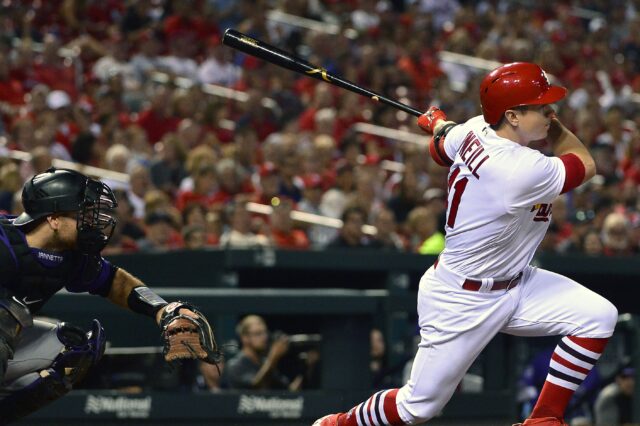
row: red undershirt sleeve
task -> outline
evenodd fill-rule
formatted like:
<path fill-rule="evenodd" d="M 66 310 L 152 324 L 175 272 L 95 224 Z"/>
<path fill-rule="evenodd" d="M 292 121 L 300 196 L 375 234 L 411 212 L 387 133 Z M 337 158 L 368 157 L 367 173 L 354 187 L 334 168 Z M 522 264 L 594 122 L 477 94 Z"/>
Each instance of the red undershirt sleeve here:
<path fill-rule="evenodd" d="M 565 166 L 565 181 L 561 193 L 565 193 L 579 186 L 583 182 L 585 175 L 585 169 L 584 165 L 577 155 L 571 153 L 569 154 L 565 154 L 559 157 Z"/>

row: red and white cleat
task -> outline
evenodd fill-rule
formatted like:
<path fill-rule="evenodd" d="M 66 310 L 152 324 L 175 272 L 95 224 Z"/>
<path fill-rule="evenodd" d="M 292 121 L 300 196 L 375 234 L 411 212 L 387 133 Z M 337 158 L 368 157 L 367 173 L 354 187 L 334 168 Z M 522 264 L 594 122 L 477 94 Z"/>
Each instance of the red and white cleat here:
<path fill-rule="evenodd" d="M 570 426 L 562 420 L 554 417 L 546 417 L 544 418 L 539 418 L 527 419 L 522 423 L 517 423 L 512 426 Z"/>
<path fill-rule="evenodd" d="M 331 414 L 326 416 L 325 416 L 315 421 L 312 426 L 338 426 L 338 420 L 339 414 Z"/>

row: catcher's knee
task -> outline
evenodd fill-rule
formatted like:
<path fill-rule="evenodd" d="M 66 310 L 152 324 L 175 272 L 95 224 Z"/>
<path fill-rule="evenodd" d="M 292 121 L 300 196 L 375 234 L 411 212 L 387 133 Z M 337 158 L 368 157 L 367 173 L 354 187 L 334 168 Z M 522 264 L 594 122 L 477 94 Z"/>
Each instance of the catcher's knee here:
<path fill-rule="evenodd" d="M 0 295 L 0 384 L 4 381 L 5 373 L 7 369 L 8 362 L 13 356 L 15 345 L 15 341 L 23 328 L 31 326 L 33 323 L 31 315 L 28 309 L 14 298 L 9 298 L 3 291 Z"/>
<path fill-rule="evenodd" d="M 7 396 L 0 400 L 0 412 L 8 422 L 25 416 L 59 398 L 69 392 L 75 384 L 83 378 L 92 366 L 96 364 L 104 353 L 105 343 L 104 331 L 98 321 L 94 319 L 91 331 L 85 333 L 83 330 L 65 323 L 59 323 L 55 329 L 56 336 L 62 345 L 60 352 L 47 368 L 26 372 L 5 385 L 3 390 L 8 392 Z"/>

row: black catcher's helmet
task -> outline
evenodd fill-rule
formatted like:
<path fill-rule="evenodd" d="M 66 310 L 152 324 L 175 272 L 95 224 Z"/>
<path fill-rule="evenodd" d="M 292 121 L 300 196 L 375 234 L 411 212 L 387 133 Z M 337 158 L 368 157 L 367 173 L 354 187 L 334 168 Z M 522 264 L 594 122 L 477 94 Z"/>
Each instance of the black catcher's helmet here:
<path fill-rule="evenodd" d="M 113 209 L 118 205 L 113 193 L 107 185 L 74 170 L 50 168 L 43 173 L 36 175 L 24 184 L 22 195 L 22 202 L 25 211 L 13 221 L 15 226 L 27 226 L 51 214 L 67 212 L 77 212 L 78 248 L 81 252 L 92 253 L 99 252 L 107 245 L 116 224 L 116 220 L 112 215 Z"/>

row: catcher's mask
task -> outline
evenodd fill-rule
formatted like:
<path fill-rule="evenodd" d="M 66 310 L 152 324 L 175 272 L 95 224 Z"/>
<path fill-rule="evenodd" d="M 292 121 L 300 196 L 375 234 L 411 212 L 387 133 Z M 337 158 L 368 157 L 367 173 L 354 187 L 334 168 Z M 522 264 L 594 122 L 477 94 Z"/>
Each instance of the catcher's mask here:
<path fill-rule="evenodd" d="M 112 190 L 105 184 L 76 171 L 68 169 L 57 169 L 52 167 L 43 173 L 36 175 L 24 184 L 22 195 L 22 201 L 25 212 L 14 220 L 14 226 L 27 227 L 35 223 L 39 220 L 54 213 L 77 212 L 77 249 L 84 253 L 98 253 L 106 246 L 113 233 L 117 221 L 112 215 L 117 203 Z"/>

